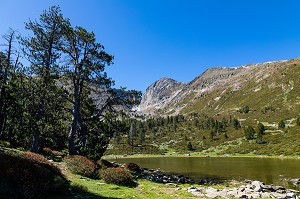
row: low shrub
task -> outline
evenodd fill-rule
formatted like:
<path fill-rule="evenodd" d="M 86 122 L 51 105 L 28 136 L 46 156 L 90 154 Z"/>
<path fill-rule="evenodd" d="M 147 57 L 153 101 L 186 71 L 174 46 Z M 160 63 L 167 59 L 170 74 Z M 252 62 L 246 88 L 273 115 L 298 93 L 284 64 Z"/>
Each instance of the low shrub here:
<path fill-rule="evenodd" d="M 48 159 L 41 155 L 35 153 L 29 152 L 25 152 L 19 155 L 22 157 L 30 160 L 33 162 L 47 165 L 51 165 L 52 167 L 52 163 L 49 162 Z"/>
<path fill-rule="evenodd" d="M 112 168 L 110 167 L 115 167 L 115 165 L 113 163 L 103 159 L 100 160 L 96 162 L 97 166 L 101 169 Z"/>
<path fill-rule="evenodd" d="M 0 194 L 1 198 L 44 198 L 49 195 L 59 193 L 65 193 L 68 191 L 69 183 L 61 173 L 60 170 L 47 160 L 47 159 L 40 155 L 29 152 L 22 153 L 0 153 Z"/>
<path fill-rule="evenodd" d="M 123 185 L 128 186 L 134 184 L 133 177 L 129 172 L 124 169 L 119 167 L 120 168 L 109 168 L 102 170 L 99 171 L 100 176 L 106 183 L 110 183 L 119 185 Z"/>
<path fill-rule="evenodd" d="M 77 174 L 90 178 L 96 178 L 98 177 L 97 168 L 96 164 L 87 158 L 79 155 L 69 155 L 71 156 L 66 156 L 64 159 L 66 163 L 68 168 L 74 173 Z"/>
<path fill-rule="evenodd" d="M 43 154 L 47 156 L 53 156 L 53 152 L 52 149 L 48 148 L 49 147 L 45 147 L 41 149 L 40 149 L 39 153 Z"/>
<path fill-rule="evenodd" d="M 55 162 L 55 159 L 59 158 L 60 159 L 65 156 L 65 153 L 53 150 L 47 147 L 43 147 L 45 148 L 40 149 L 39 153 L 43 154 L 44 155 L 49 158 L 53 159 Z M 58 157 L 59 155 L 60 157 L 60 158 Z"/>
<path fill-rule="evenodd" d="M 130 163 L 125 165 L 125 169 L 131 171 L 135 172 L 139 172 L 140 171 L 140 167 L 136 164 L 134 163 Z"/>

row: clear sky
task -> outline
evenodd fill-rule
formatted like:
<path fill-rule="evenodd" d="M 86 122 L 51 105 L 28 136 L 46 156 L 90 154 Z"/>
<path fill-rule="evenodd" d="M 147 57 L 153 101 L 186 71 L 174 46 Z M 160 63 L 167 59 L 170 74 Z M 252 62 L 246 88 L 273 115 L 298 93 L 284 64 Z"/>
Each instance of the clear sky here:
<path fill-rule="evenodd" d="M 143 91 L 152 83 L 162 77 L 169 77 L 182 82 L 189 82 L 202 73 L 208 68 L 216 66 L 223 66 L 232 67 L 246 64 L 300 57 L 300 0 L 294 0 L 84 0 L 0 0 L 0 35 L 5 34 L 9 28 L 17 29 L 24 35 L 29 34 L 24 29 L 24 23 L 31 19 L 37 19 L 43 10 L 47 9 L 52 5 L 60 5 L 65 18 L 70 18 L 72 24 L 82 26 L 88 30 L 95 32 L 98 42 L 105 46 L 107 52 L 115 56 L 114 64 L 107 69 L 108 75 L 116 81 L 116 87 L 122 86 Z"/>

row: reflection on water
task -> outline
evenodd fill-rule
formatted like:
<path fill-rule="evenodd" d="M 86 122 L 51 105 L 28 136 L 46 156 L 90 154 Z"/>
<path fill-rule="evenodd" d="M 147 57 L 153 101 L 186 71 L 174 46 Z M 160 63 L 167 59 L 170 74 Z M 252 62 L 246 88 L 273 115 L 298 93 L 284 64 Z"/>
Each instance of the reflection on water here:
<path fill-rule="evenodd" d="M 242 180 L 246 179 L 253 180 L 259 180 L 267 184 L 286 185 L 283 179 L 300 178 L 300 160 L 290 159 L 256 158 L 224 157 L 156 157 L 154 158 L 127 158 L 114 160 L 117 162 L 122 163 L 127 163 L 132 162 L 144 167 L 152 169 L 161 169 L 162 171 L 187 175 L 196 179 L 211 178 L 225 180 L 233 180 L 231 179 Z"/>

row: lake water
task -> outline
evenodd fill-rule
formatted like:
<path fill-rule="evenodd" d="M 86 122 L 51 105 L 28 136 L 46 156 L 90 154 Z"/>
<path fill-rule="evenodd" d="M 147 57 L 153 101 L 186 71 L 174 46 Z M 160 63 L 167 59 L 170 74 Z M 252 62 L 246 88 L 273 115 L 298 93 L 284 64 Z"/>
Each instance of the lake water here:
<path fill-rule="evenodd" d="M 198 179 L 210 178 L 223 181 L 224 180 L 243 180 L 247 179 L 252 180 L 258 180 L 266 183 L 267 184 L 273 184 L 277 185 L 288 186 L 286 180 L 287 179 L 296 178 L 300 178 L 300 160 L 293 159 L 261 158 L 252 158 L 248 157 L 244 158 L 240 157 L 154 157 L 152 158 L 126 158 L 113 160 L 119 163 L 135 163 L 142 167 L 153 169 L 159 169 L 165 172 L 182 174 L 188 176 Z"/>

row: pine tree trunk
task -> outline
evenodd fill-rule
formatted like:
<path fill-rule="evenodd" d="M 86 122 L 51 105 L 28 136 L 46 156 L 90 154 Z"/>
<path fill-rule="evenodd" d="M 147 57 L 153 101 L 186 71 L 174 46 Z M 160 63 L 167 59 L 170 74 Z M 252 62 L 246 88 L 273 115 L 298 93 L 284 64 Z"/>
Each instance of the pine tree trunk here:
<path fill-rule="evenodd" d="M 1 90 L 0 103 L 0 138 L 2 138 L 4 134 L 5 125 L 6 121 L 6 107 L 4 101 L 5 91 L 2 91 L 6 88 L 2 88 Z"/>
<path fill-rule="evenodd" d="M 34 132 L 32 147 L 31 150 L 31 152 L 37 153 L 38 152 L 39 142 L 39 134 L 37 130 Z"/>
<path fill-rule="evenodd" d="M 79 153 L 76 150 L 75 143 L 74 139 L 77 132 L 77 129 L 79 117 L 79 113 L 80 99 L 78 83 L 77 85 L 74 80 L 74 96 L 75 102 L 74 100 L 73 117 L 72 124 L 68 139 L 69 143 L 69 155 L 74 155 Z"/>

